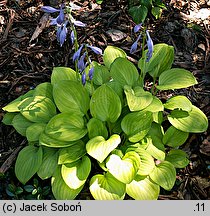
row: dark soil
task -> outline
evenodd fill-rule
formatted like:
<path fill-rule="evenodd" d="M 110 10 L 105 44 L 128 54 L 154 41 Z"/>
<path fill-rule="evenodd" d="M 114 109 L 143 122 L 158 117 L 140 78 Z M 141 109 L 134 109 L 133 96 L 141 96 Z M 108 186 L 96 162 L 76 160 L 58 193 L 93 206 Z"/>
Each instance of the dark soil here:
<path fill-rule="evenodd" d="M 49 4 L 56 1 L 46 1 L 30 0 L 26 1 L 4 0 L 0 0 L 0 119 L 2 120 L 4 113 L 1 108 L 19 96 L 32 89 L 42 82 L 49 81 L 53 67 L 58 66 L 65 66 L 74 67 L 71 58 L 74 51 L 71 46 L 70 41 L 66 41 L 63 47 L 60 47 L 56 39 L 54 28 L 44 21 L 49 17 L 40 10 L 40 6 Z M 173 94 L 184 94 L 207 115 L 208 119 L 210 119 L 210 50 L 209 42 L 210 38 L 210 22 L 209 17 L 200 17 L 199 13 L 204 9 L 210 10 L 210 1 L 206 0 L 197 1 L 177 0 L 165 1 L 167 9 L 163 13 L 160 19 L 156 20 L 149 14 L 149 18 L 146 22 L 147 26 L 151 33 L 154 44 L 163 42 L 174 46 L 175 50 L 175 60 L 173 66 L 185 68 L 193 73 L 198 80 L 199 84 L 193 87 L 180 91 L 174 91 L 169 93 L 161 92 L 160 98 L 166 99 Z M 78 28 L 79 43 L 85 42 L 98 46 L 103 49 L 108 45 L 118 46 L 126 51 L 128 55 L 131 44 L 135 40 L 135 36 L 132 32 L 134 24 L 131 18 L 128 14 L 128 2 L 125 0 L 115 0 L 105 1 L 100 7 L 92 1 L 80 0 L 76 2 L 83 8 L 75 14 L 77 18 L 87 24 L 87 28 Z M 178 170 L 176 184 L 170 192 L 162 191 L 158 199 L 210 199 L 210 129 L 204 133 L 200 134 L 192 134 L 183 147 L 183 149 L 189 154 L 190 163 L 186 168 Z M 6 192 L 6 189 L 10 183 L 18 186 L 22 186 L 15 177 L 14 172 L 14 163 L 18 153 L 26 143 L 23 137 L 18 134 L 12 127 L 0 123 L 0 199 L 12 199 Z M 77 199 L 92 199 L 90 194 L 87 188 Z M 130 59 L 135 63 L 139 58 L 140 54 L 140 50 L 134 55 L 130 55 Z M 116 30 L 122 31 L 114 40 L 109 36 Z M 39 182 L 43 187 L 49 185 L 49 181 Z M 44 199 L 52 199 L 51 194 L 44 197 Z M 27 199 L 23 196 L 19 196 L 18 199 Z M 101 58 L 95 60 L 101 61 Z"/>

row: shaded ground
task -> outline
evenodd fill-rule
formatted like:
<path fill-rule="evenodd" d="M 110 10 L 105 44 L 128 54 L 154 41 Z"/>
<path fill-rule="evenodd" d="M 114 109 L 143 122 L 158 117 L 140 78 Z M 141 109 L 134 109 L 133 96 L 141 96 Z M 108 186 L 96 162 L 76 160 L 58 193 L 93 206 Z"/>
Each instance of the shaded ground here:
<path fill-rule="evenodd" d="M 66 66 L 73 67 L 71 59 L 73 52 L 68 40 L 63 47 L 59 47 L 53 27 L 49 27 L 48 23 L 44 21 L 47 17 L 40 11 L 41 1 L 32 0 L 30 1 L 0 1 L 0 108 L 4 106 L 9 102 L 33 88 L 42 82 L 49 80 L 53 66 Z M 149 15 L 150 19 L 147 23 L 152 37 L 155 44 L 163 42 L 174 46 L 175 50 L 175 58 L 174 67 L 181 67 L 191 71 L 196 77 L 199 84 L 186 90 L 170 92 L 170 94 L 163 92 L 159 95 L 162 99 L 166 99 L 173 94 L 183 93 L 210 118 L 210 64 L 209 57 L 210 45 L 209 47 L 210 34 L 209 17 L 204 17 L 207 13 L 206 9 L 209 8 L 210 2 L 205 0 L 199 1 L 186 1 L 182 0 L 176 1 L 170 1 L 165 1 L 168 9 L 159 20 L 155 20 L 152 16 Z M 127 13 L 127 1 L 120 0 L 108 1 L 100 6 L 96 5 L 93 1 L 85 1 L 79 0 L 78 3 L 83 9 L 75 14 L 79 19 L 87 24 L 87 28 L 78 30 L 79 39 L 80 43 L 85 42 L 101 47 L 102 49 L 111 44 L 119 47 L 125 50 L 129 56 L 130 45 L 135 39 L 135 35 L 131 32 L 134 25 L 132 20 Z M 194 134 L 190 136 L 183 148 L 189 155 L 190 159 L 190 163 L 186 168 L 179 171 L 177 177 L 177 183 L 171 192 L 161 191 L 160 199 L 210 199 L 210 129 L 202 134 Z M 0 123 L 0 170 L 4 173 L 0 178 L 0 199 L 10 199 L 5 190 L 9 184 L 21 185 L 14 175 L 14 161 L 19 151 L 25 144 L 24 140 L 12 127 L 6 126 Z M 91 199 L 90 195 L 86 189 L 77 199 Z M 130 56 L 133 62 L 139 59 L 140 49 L 136 54 Z M 31 36 L 36 32 L 37 25 L 42 31 L 35 39 Z M 50 185 L 48 181 L 40 183 L 43 185 Z M 4 113 L 0 109 L 0 118 L 1 120 Z M 122 31 L 120 33 L 116 35 L 116 30 Z M 43 198 L 51 198 L 50 195 Z"/>

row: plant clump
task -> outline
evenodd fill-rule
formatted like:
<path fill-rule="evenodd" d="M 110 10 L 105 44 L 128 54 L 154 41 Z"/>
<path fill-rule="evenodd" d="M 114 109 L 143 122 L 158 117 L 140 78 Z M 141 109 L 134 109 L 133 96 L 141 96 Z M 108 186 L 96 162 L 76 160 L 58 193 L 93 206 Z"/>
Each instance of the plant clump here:
<path fill-rule="evenodd" d="M 75 199 L 82 190 L 86 182 L 89 181 L 89 190 L 95 200 L 110 200 L 123 199 L 127 193 L 132 199 L 143 200 L 157 199 L 160 191 L 160 187 L 166 190 L 171 190 L 176 180 L 176 168 L 184 168 L 190 163 L 185 152 L 179 148 L 187 139 L 190 133 L 202 133 L 208 128 L 208 119 L 200 109 L 193 105 L 187 97 L 180 95 L 171 97 L 164 103 L 156 96 L 158 91 L 185 88 L 197 84 L 195 77 L 188 70 L 177 68 L 171 68 L 174 56 L 173 47 L 166 44 L 156 44 L 153 48 L 153 53 L 148 61 L 147 54 L 148 50 L 145 50 L 138 64 L 138 68 L 128 60 L 124 51 L 114 46 L 109 46 L 104 50 L 103 59 L 104 65 L 93 61 L 90 66 L 94 68 L 91 78 L 82 74 L 88 75 L 90 67 L 86 66 L 81 75 L 71 68 L 63 67 L 54 67 L 51 77 L 51 82 L 45 82 L 13 101 L 3 108 L 6 113 L 3 119 L 3 123 L 11 125 L 23 136 L 28 140 L 28 145 L 21 150 L 17 158 L 15 166 L 15 174 L 21 183 L 26 184 L 36 173 L 42 180 L 51 178 L 52 191 L 56 199 Z M 154 81 L 151 91 L 144 90 L 144 79 L 146 74 L 150 75 Z M 91 172 L 93 165 L 98 167 L 96 173 Z M 86 80 L 81 83 L 82 76 Z"/>

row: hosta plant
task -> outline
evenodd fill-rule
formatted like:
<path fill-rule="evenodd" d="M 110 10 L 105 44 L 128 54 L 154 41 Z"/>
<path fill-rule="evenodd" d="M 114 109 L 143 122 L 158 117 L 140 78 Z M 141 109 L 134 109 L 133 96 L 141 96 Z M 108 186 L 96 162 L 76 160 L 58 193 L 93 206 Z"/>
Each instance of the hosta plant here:
<path fill-rule="evenodd" d="M 157 19 L 160 18 L 162 13 L 163 9 L 167 9 L 165 5 L 162 0 L 129 0 L 129 13 L 132 17 L 135 23 L 143 23 L 145 20 L 149 12 Z"/>
<path fill-rule="evenodd" d="M 127 194 L 134 199 L 139 200 L 157 199 L 160 191 L 160 187 L 166 190 L 171 190 L 176 180 L 176 168 L 183 168 L 187 166 L 189 161 L 185 152 L 179 148 L 188 138 L 190 133 L 202 133 L 208 128 L 208 122 L 206 116 L 200 109 L 193 105 L 187 97 L 180 95 L 174 96 L 163 102 L 156 96 L 159 91 L 185 88 L 197 84 L 195 77 L 188 70 L 177 68 L 171 68 L 174 56 L 173 47 L 163 44 L 156 44 L 150 61 L 145 60 L 145 54 L 139 61 L 138 68 L 128 60 L 124 51 L 116 47 L 108 46 L 105 50 L 103 56 L 104 65 L 93 61 L 94 75 L 91 81 L 86 75 L 86 84 L 82 85 L 74 69 L 63 67 L 57 67 L 53 69 L 50 82 L 46 82 L 39 85 L 34 89 L 21 96 L 2 109 L 7 112 L 4 116 L 3 122 L 14 127 L 18 133 L 27 138 L 29 144 L 21 150 L 17 158 L 15 166 L 15 173 L 20 182 L 26 184 L 36 173 L 42 179 L 51 178 L 52 191 L 56 199 L 75 199 L 85 186 L 89 185 L 89 190 L 95 200 L 122 200 Z M 145 76 L 154 78 L 153 87 L 147 91 L 144 85 Z M 84 70 L 88 73 L 88 67 Z"/>

